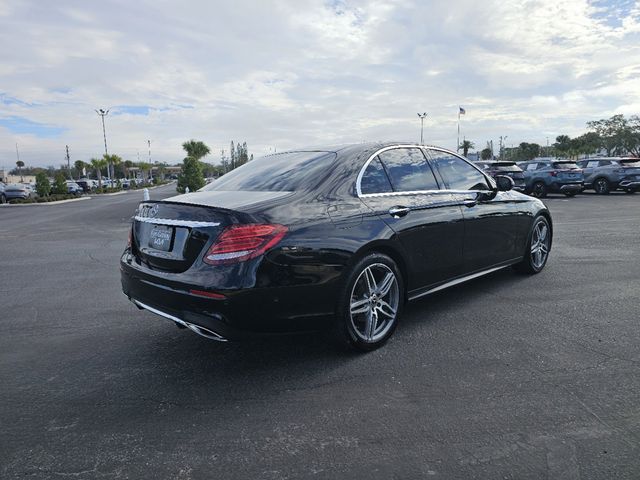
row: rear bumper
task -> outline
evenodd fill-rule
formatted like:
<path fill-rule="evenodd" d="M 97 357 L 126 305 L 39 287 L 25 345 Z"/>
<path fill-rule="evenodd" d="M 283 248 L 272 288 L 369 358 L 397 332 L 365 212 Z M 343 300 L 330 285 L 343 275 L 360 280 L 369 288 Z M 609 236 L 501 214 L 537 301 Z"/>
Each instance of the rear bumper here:
<path fill-rule="evenodd" d="M 636 180 L 624 180 L 620 181 L 619 186 L 621 188 L 639 188 L 640 186 L 640 181 Z"/>
<path fill-rule="evenodd" d="M 259 287 L 231 290 L 217 290 L 223 297 L 219 299 L 192 294 L 191 290 L 211 290 L 200 285 L 177 284 L 146 272 L 121 260 L 121 281 L 123 293 L 139 308 L 145 309 L 190 329 L 203 336 L 217 340 L 234 340 L 256 335 L 287 333 L 322 330 L 330 326 L 334 310 L 337 287 L 337 282 L 328 282 L 324 285 Z"/>

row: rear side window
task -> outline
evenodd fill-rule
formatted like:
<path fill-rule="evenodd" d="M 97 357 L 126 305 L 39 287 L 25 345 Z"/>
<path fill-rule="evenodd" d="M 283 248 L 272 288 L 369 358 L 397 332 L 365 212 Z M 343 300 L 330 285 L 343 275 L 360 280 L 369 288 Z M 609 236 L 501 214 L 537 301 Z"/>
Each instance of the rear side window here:
<path fill-rule="evenodd" d="M 421 150 L 416 148 L 399 148 L 386 151 L 379 154 L 379 158 L 385 168 L 394 191 L 399 192 L 431 190 L 436 190 L 439 188 L 434 175 Z"/>
<path fill-rule="evenodd" d="M 599 162 L 597 161 L 589 161 L 586 166 L 586 168 L 594 168 L 599 166 Z"/>
<path fill-rule="evenodd" d="M 368 165 L 362 177 L 360 186 L 362 194 L 371 194 L 391 192 L 393 191 L 390 181 L 378 157 L 375 157 Z"/>
<path fill-rule="evenodd" d="M 445 183 L 446 187 L 451 190 L 490 190 L 485 176 L 470 164 L 456 156 L 443 152 L 432 150 L 430 152 L 433 157 L 433 162 L 436 166 Z"/>
<path fill-rule="evenodd" d="M 536 163 L 526 164 L 526 170 L 528 171 L 532 171 L 537 169 L 538 164 Z"/>

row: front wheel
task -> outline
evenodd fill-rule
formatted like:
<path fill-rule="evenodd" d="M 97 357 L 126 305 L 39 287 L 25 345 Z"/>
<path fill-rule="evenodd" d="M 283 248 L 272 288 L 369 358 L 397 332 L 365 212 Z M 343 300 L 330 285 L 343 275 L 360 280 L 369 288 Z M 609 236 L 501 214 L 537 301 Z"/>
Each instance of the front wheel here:
<path fill-rule="evenodd" d="M 545 216 L 537 216 L 534 221 L 530 232 L 526 250 L 524 255 L 522 261 L 514 266 L 515 269 L 524 273 L 535 274 L 540 272 L 546 264 L 551 246 L 552 238 L 552 232 L 549 222 Z"/>
<path fill-rule="evenodd" d="M 578 193 L 574 191 L 572 192 L 564 192 L 564 195 L 568 197 L 573 197 Z"/>
<path fill-rule="evenodd" d="M 342 344 L 346 344 L 359 351 L 371 351 L 381 346 L 388 340 L 395 330 L 403 304 L 404 294 L 404 289 L 402 277 L 396 264 L 390 257 L 377 253 L 372 253 L 361 259 L 353 268 L 347 278 L 341 294 L 338 307 L 337 322 L 338 338 Z"/>
<path fill-rule="evenodd" d="M 6 196 L 3 194 L 1 194 L 0 197 L 0 204 L 6 204 L 7 202 Z"/>
<path fill-rule="evenodd" d="M 632 194 L 636 193 L 637 189 L 635 188 L 628 188 L 624 191 L 628 194 Z"/>

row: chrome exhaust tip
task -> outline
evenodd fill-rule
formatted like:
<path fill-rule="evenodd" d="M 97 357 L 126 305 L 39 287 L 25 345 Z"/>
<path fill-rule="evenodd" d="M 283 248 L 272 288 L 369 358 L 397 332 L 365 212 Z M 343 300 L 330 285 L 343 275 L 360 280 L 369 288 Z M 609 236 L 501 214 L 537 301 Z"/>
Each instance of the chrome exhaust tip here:
<path fill-rule="evenodd" d="M 132 301 L 138 308 L 143 309 L 174 322 L 180 327 L 184 327 L 188 328 L 193 332 L 205 338 L 221 342 L 227 342 L 228 340 L 219 334 L 205 327 L 187 322 L 175 316 L 149 306 L 135 299 L 131 299 Z"/>

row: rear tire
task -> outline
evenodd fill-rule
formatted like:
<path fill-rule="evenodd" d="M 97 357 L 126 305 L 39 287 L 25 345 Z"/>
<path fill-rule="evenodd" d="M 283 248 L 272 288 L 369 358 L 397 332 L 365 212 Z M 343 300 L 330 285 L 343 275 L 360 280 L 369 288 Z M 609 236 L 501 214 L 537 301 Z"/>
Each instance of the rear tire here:
<path fill-rule="evenodd" d="M 547 195 L 547 189 L 546 185 L 542 182 L 537 182 L 533 184 L 531 193 L 533 197 L 540 198 L 545 198 Z"/>
<path fill-rule="evenodd" d="M 578 193 L 576 192 L 565 192 L 564 195 L 568 197 L 573 197 Z"/>
<path fill-rule="evenodd" d="M 395 262 L 386 255 L 378 253 L 371 253 L 359 260 L 348 275 L 339 298 L 336 322 L 336 335 L 339 343 L 361 352 L 373 351 L 383 345 L 391 336 L 395 330 L 403 307 L 404 299 L 404 288 L 402 276 Z"/>
<path fill-rule="evenodd" d="M 637 192 L 637 189 L 635 188 L 629 188 L 624 191 L 628 194 L 633 194 Z"/>
<path fill-rule="evenodd" d="M 6 196 L 3 194 L 1 194 L 0 197 L 0 204 L 6 204 L 7 202 Z"/>
<path fill-rule="evenodd" d="M 599 178 L 594 181 L 594 189 L 596 193 L 601 195 L 605 195 L 610 193 L 610 187 L 609 183 L 606 178 Z"/>
<path fill-rule="evenodd" d="M 529 233 L 527 245 L 522 261 L 514 266 L 517 271 L 529 274 L 537 274 L 543 269 L 547 262 L 549 253 L 551 248 L 552 238 L 552 231 L 549 222 L 546 217 L 539 214 L 532 223 L 532 227 Z"/>

